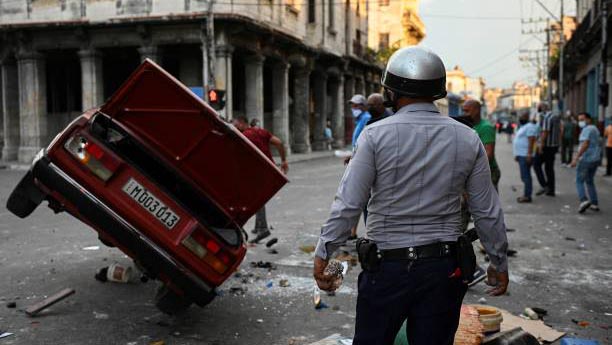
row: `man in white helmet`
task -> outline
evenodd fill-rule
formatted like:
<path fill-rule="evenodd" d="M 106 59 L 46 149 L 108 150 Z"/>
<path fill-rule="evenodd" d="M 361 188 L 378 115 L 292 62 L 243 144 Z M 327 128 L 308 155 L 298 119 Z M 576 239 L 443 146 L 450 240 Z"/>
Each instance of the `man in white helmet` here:
<path fill-rule="evenodd" d="M 478 235 L 492 262 L 488 272 L 491 295 L 503 295 L 507 290 L 508 280 L 506 228 L 499 198 L 492 184 L 486 151 L 476 133 L 467 126 L 439 113 L 433 101 L 446 96 L 445 66 L 436 54 L 418 47 L 399 49 L 390 59 L 382 79 L 389 105 L 397 111 L 394 115 L 367 126 L 359 137 L 356 150 L 340 183 L 328 220 L 323 226 L 315 254 L 314 276 L 321 290 L 332 290 L 333 277 L 323 274 L 329 259 L 336 249 L 345 243 L 365 204 L 368 210 L 367 239 L 358 241 L 358 253 L 363 270 L 359 277 L 354 345 L 391 344 L 405 319 L 408 342 L 412 345 L 452 345 L 459 319 L 460 307 L 475 266 L 475 258 L 470 241 L 460 232 L 460 198 L 465 191 Z"/>

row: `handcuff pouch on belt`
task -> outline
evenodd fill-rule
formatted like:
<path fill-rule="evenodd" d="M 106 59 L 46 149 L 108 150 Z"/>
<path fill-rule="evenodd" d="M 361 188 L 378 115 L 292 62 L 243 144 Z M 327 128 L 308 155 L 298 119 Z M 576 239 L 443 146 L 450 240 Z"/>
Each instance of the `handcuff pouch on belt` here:
<path fill-rule="evenodd" d="M 464 283 L 470 283 L 474 279 L 474 275 L 477 266 L 476 262 L 476 258 L 472 244 L 474 240 L 479 239 L 475 229 L 471 229 L 460 236 L 457 241 L 457 262 L 461 272 L 461 278 Z"/>
<path fill-rule="evenodd" d="M 365 238 L 359 238 L 356 243 L 356 247 L 359 261 L 363 270 L 370 272 L 376 272 L 379 270 L 382 257 L 376 243 Z"/>

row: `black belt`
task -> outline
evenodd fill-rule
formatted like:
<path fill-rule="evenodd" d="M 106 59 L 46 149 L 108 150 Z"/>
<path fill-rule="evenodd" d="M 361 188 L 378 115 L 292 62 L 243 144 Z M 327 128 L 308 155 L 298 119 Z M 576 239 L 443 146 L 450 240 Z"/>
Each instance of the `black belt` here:
<path fill-rule="evenodd" d="M 386 250 L 381 250 L 382 258 L 385 260 L 414 260 L 428 258 L 433 258 L 455 256 L 456 254 L 456 242 L 439 242 L 436 243 L 420 246 L 409 247 Z"/>

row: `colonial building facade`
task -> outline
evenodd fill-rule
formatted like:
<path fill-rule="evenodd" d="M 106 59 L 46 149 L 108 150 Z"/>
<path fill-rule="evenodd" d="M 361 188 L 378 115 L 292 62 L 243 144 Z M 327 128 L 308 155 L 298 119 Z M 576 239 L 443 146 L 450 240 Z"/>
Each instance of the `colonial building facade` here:
<path fill-rule="evenodd" d="M 292 152 L 300 153 L 326 149 L 325 129 L 327 120 L 331 121 L 335 148 L 344 146 L 352 128 L 352 119 L 346 100 L 354 93 L 369 93 L 380 88 L 380 66 L 366 59 L 367 35 L 366 0 L 329 1 L 297 0 L 212 0 L 212 4 L 204 0 L 0 0 L 0 106 L 2 160 L 28 162 L 59 131 L 72 119 L 84 110 L 101 105 L 146 57 L 154 60 L 188 86 L 195 89 L 208 87 L 226 90 L 227 105 L 221 114 L 229 119 L 239 115 L 255 118 L 284 141 Z"/>
<path fill-rule="evenodd" d="M 419 0 L 382 0 L 378 1 L 370 1 L 368 5 L 368 44 L 371 49 L 375 51 L 391 48 L 399 48 L 419 44 L 425 37 L 426 33 L 424 24 L 419 15 Z"/>

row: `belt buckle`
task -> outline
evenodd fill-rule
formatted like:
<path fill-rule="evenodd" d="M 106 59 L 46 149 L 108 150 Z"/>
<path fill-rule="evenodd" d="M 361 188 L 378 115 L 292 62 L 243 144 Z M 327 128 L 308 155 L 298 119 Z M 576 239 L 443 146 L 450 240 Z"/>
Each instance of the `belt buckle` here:
<path fill-rule="evenodd" d="M 408 258 L 411 260 L 417 260 L 418 258 L 418 256 L 415 248 L 413 247 L 409 247 L 407 248 L 408 252 Z"/>

